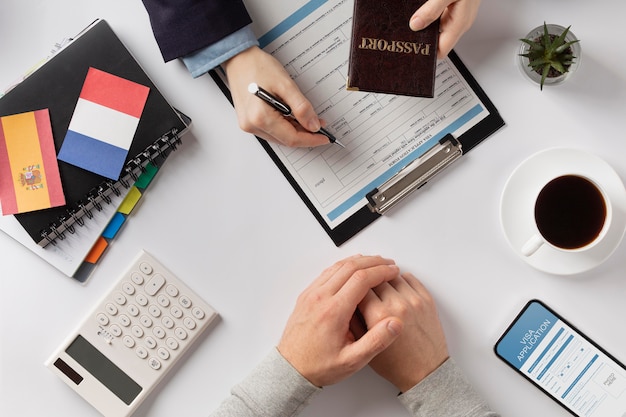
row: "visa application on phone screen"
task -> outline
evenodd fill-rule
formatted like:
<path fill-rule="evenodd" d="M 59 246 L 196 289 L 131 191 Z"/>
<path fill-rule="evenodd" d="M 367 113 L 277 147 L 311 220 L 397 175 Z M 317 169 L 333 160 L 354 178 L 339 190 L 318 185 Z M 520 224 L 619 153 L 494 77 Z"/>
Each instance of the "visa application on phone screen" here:
<path fill-rule="evenodd" d="M 576 416 L 584 417 L 626 417 L 626 368 L 614 358 L 538 300 L 531 300 L 495 345 L 495 351 L 498 356 Z"/>

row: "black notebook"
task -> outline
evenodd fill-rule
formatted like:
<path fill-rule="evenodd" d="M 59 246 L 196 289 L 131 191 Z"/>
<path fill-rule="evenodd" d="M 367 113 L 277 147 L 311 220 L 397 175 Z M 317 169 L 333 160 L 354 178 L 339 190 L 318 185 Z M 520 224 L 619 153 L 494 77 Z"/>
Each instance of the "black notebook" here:
<path fill-rule="evenodd" d="M 150 91 L 119 180 L 115 182 L 99 175 L 59 160 L 59 169 L 66 201 L 65 206 L 14 215 L 36 244 L 44 247 L 63 238 L 69 233 L 80 234 L 80 227 L 94 217 L 94 212 L 101 210 L 103 206 L 118 200 L 114 198 L 132 185 L 147 164 L 158 159 L 162 160 L 176 147 L 190 120 L 170 105 L 105 20 L 97 20 L 82 32 L 38 69 L 0 98 L 0 116 L 8 115 L 48 108 L 57 155 L 64 139 L 89 68 L 92 67 L 148 87 Z"/>

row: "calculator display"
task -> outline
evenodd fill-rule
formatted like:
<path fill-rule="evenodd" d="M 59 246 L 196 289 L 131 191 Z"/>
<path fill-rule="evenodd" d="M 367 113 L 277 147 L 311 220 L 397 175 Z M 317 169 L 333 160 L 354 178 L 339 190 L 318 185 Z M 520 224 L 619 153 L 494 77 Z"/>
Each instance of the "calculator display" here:
<path fill-rule="evenodd" d="M 129 406 L 137 396 L 143 389 L 138 384 L 85 339 L 79 334 L 74 341 L 66 348 L 66 353 L 80 364 L 86 370 L 121 400 Z"/>

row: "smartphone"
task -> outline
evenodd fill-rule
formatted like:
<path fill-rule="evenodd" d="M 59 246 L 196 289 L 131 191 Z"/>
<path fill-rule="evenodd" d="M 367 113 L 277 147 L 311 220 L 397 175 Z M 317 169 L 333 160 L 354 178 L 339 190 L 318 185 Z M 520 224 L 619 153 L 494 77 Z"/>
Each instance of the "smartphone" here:
<path fill-rule="evenodd" d="M 539 300 L 530 300 L 497 342 L 494 349 L 497 356 L 575 416 L 584 417 L 626 417 L 626 367 L 615 358 Z"/>

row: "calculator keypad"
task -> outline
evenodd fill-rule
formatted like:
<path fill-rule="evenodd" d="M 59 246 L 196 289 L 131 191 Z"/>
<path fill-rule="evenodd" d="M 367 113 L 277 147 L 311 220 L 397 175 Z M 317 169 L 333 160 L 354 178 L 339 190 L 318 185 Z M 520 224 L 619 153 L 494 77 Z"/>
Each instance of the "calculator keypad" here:
<path fill-rule="evenodd" d="M 170 278 L 167 273 L 161 273 L 158 266 L 149 261 L 143 260 L 121 280 L 116 290 L 112 291 L 110 299 L 104 301 L 100 310 L 96 312 L 94 319 L 102 333 L 113 338 L 107 343 L 117 343 L 132 352 L 150 368 L 156 371 L 162 370 L 185 345 L 191 342 L 193 335 L 203 327 L 203 322 L 211 319 L 215 313 L 208 307 L 203 308 L 201 300 L 194 301 L 195 295 L 187 294 L 181 284 L 177 285 L 175 278 Z"/>

